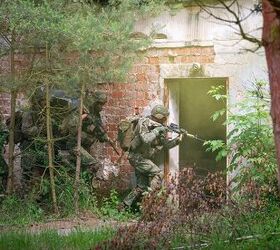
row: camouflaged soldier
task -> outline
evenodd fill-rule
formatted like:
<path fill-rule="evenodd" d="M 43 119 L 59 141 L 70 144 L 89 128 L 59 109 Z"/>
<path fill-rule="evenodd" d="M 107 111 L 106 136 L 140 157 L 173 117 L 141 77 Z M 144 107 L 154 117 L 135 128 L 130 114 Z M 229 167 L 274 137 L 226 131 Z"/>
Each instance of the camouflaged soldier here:
<path fill-rule="evenodd" d="M 84 109 L 83 119 L 81 149 L 82 167 L 83 167 L 92 172 L 97 172 L 100 167 L 101 167 L 101 163 L 94 157 L 90 153 L 92 145 L 97 141 L 104 142 L 110 141 L 109 139 L 105 131 L 104 131 L 100 114 L 104 105 L 108 101 L 104 92 L 97 91 L 92 94 L 87 93 L 87 102 L 91 104 L 88 105 L 89 109 Z M 69 151 L 71 157 L 73 158 L 69 160 L 72 164 L 76 157 L 76 148 L 77 140 L 76 142 L 77 129 L 79 118 L 78 110 L 74 109 L 69 116 L 65 118 L 61 126 L 61 130 L 65 134 L 66 132 L 68 138 L 66 144 Z"/>
<path fill-rule="evenodd" d="M 88 105 L 88 112 L 87 116 L 83 119 L 83 127 L 82 132 L 83 130 L 82 139 L 82 145 L 86 150 L 90 151 L 91 146 L 97 141 L 102 142 L 109 142 L 110 140 L 108 136 L 103 127 L 102 120 L 100 114 L 104 105 L 105 105 L 107 101 L 107 97 L 106 94 L 100 91 L 95 91 L 93 94 L 89 93 L 87 94 L 87 98 L 90 103 L 90 105 Z"/>
<path fill-rule="evenodd" d="M 42 166 L 44 166 L 44 163 L 46 155 L 42 153 L 46 151 L 45 148 L 45 143 L 43 143 L 41 139 L 46 137 L 45 131 L 45 113 L 43 112 L 45 105 L 45 97 L 43 89 L 39 88 L 34 93 L 31 98 L 31 104 L 30 108 L 22 113 L 21 124 L 20 148 L 21 154 L 21 160 L 22 176 L 23 192 L 25 193 L 31 188 L 33 183 L 37 177 L 40 177 L 43 171 Z"/>
<path fill-rule="evenodd" d="M 151 116 L 142 118 L 139 119 L 136 129 L 136 135 L 132 141 L 128 157 L 130 164 L 135 168 L 136 182 L 136 186 L 127 197 L 123 201 L 124 205 L 130 207 L 134 202 L 140 198 L 143 192 L 149 189 L 153 189 L 161 185 L 163 177 L 163 172 L 154 162 L 155 155 L 164 149 L 169 149 L 174 147 L 179 144 L 182 139 L 182 135 L 170 140 L 167 136 L 168 129 L 164 125 L 165 122 L 169 114 L 168 110 L 163 105 L 156 105 L 151 112 Z"/>

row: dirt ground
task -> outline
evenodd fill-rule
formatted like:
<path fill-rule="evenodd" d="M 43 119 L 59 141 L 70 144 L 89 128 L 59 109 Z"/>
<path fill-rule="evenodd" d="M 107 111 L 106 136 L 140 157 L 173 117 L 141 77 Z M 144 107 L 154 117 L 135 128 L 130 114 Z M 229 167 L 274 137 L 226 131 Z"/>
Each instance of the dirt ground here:
<path fill-rule="evenodd" d="M 40 223 L 36 223 L 25 226 L 20 227 L 16 225 L 10 226 L 4 226 L 0 227 L 0 232 L 7 232 L 16 231 L 20 229 L 32 233 L 38 233 L 49 230 L 53 230 L 57 231 L 60 235 L 66 235 L 76 230 L 94 230 L 108 226 L 113 227 L 125 226 L 137 222 L 135 221 L 126 222 L 122 222 L 111 220 L 103 220 L 98 218 L 91 214 L 85 214 L 77 217 L 64 219 L 55 219 Z"/>

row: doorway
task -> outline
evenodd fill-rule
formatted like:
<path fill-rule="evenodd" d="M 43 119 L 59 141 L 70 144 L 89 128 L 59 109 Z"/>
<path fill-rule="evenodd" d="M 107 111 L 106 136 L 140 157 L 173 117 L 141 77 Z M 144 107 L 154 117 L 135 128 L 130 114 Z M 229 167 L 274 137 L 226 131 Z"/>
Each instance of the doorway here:
<path fill-rule="evenodd" d="M 226 127 L 224 123 L 226 119 L 226 114 L 225 114 L 214 122 L 211 117 L 216 110 L 226 109 L 226 101 L 217 101 L 207 93 L 211 88 L 211 86 L 223 86 L 222 94 L 226 94 L 227 90 L 227 78 L 186 78 L 184 79 L 169 79 L 165 80 L 168 100 L 167 102 L 170 110 L 169 123 L 173 122 L 177 124 L 182 128 L 186 129 L 189 133 L 197 136 L 205 140 L 218 140 L 216 139 L 226 140 Z M 192 167 L 200 175 L 205 175 L 209 172 L 213 172 L 226 169 L 226 159 L 223 159 L 217 162 L 215 159 L 217 153 L 206 152 L 202 141 L 196 140 L 185 136 L 179 147 L 170 150 L 167 162 L 165 162 L 166 168 L 176 172 L 185 168 Z"/>

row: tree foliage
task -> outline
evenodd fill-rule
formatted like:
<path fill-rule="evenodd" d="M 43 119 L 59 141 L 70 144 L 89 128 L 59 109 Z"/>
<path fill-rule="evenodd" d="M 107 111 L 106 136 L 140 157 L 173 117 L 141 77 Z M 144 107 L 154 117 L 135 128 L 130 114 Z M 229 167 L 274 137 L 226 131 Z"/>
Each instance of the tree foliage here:
<path fill-rule="evenodd" d="M 50 171 L 53 191 L 54 185 L 53 161 L 53 150 L 54 142 L 60 138 L 53 138 L 53 123 L 57 114 L 53 114 L 50 105 L 50 89 L 59 88 L 80 98 L 80 122 L 78 131 L 77 150 L 77 159 L 79 159 L 79 146 L 81 142 L 81 119 L 85 90 L 94 90 L 99 84 L 126 81 L 127 74 L 131 67 L 134 59 L 142 55 L 144 50 L 151 42 L 150 38 L 137 39 L 133 38 L 134 25 L 138 18 L 148 15 L 153 15 L 162 9 L 163 2 L 157 0 L 141 1 L 131 1 L 127 0 L 121 1 L 85 1 L 67 0 L 63 1 L 53 0 L 18 0 L 16 1 L 2 1 L 0 7 L 1 36 L 3 40 L 1 48 L 1 55 L 14 61 L 17 57 L 21 61 L 20 65 L 15 63 L 11 67 L 9 72 L 1 75 L 1 81 L 6 90 L 13 91 L 12 114 L 15 113 L 15 102 L 18 92 L 31 93 L 39 87 L 43 86 L 46 92 L 46 106 L 42 110 L 47 123 L 42 126 L 43 132 L 37 139 L 48 143 L 48 167 Z M 15 125 L 15 116 L 11 115 L 10 134 L 12 136 Z M 13 146 L 11 146 L 10 159 L 13 163 Z M 76 175 L 78 186 L 80 173 L 78 170 Z M 10 135 L 10 143 L 14 141 Z"/>

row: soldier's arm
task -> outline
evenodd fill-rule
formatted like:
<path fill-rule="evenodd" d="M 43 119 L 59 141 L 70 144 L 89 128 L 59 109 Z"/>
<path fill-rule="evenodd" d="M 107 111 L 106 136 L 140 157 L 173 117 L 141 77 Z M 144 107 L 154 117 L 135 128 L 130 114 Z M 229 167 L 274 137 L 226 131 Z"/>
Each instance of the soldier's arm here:
<path fill-rule="evenodd" d="M 182 138 L 182 136 L 180 135 L 175 138 L 170 140 L 171 139 L 165 138 L 164 137 L 164 141 L 163 144 L 164 148 L 168 149 L 172 148 L 176 146 L 181 142 Z"/>
<path fill-rule="evenodd" d="M 166 132 L 164 126 L 160 126 L 154 127 L 149 125 L 151 125 L 148 120 L 146 120 L 142 122 L 139 122 L 139 126 L 140 126 L 139 130 L 140 138 L 144 144 L 149 144 L 153 142 L 163 134 Z"/>

